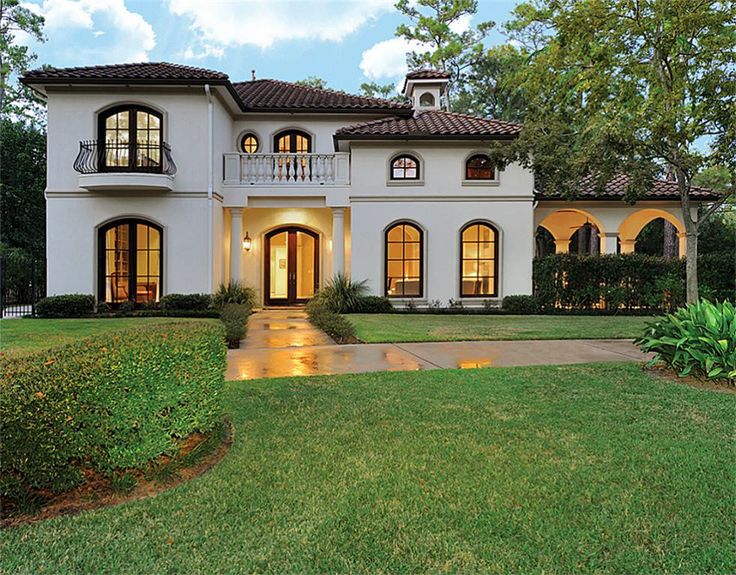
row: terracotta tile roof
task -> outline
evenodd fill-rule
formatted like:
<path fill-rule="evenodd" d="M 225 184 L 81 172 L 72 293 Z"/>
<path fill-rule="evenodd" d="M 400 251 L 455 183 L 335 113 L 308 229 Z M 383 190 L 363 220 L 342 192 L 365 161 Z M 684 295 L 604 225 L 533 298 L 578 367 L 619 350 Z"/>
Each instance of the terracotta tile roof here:
<path fill-rule="evenodd" d="M 428 69 L 422 69 L 420 70 L 412 71 L 406 74 L 406 79 L 447 79 L 451 76 L 449 73 L 441 71 Z"/>
<path fill-rule="evenodd" d="M 392 117 L 353 125 L 341 128 L 336 131 L 336 139 L 369 139 L 396 138 L 403 139 L 441 137 L 448 138 L 456 137 L 477 139 L 482 137 L 503 138 L 509 138 L 517 136 L 522 128 L 520 124 L 456 113 L 434 110 L 433 111 L 415 112 L 413 116 L 408 118 Z"/>
<path fill-rule="evenodd" d="M 607 185 L 605 192 L 600 194 L 596 193 L 594 180 L 590 177 L 583 180 L 578 196 L 579 199 L 619 200 L 624 197 L 630 177 L 625 174 L 618 174 L 611 179 Z M 655 180 L 643 199 L 660 200 L 680 200 L 677 182 L 662 180 Z M 690 195 L 694 200 L 703 201 L 711 201 L 719 198 L 720 194 L 711 189 L 699 187 L 691 187 Z M 560 199 L 560 194 L 537 190 L 535 196 L 541 200 Z"/>
<path fill-rule="evenodd" d="M 404 111 L 411 114 L 411 105 L 384 99 L 353 95 L 339 91 L 301 86 L 297 84 L 271 79 L 264 79 L 247 82 L 234 83 L 234 87 L 247 109 L 276 111 L 291 110 L 372 111 Z"/>
<path fill-rule="evenodd" d="M 227 74 L 207 69 L 163 62 L 146 62 L 140 63 L 64 68 L 42 68 L 27 72 L 22 79 L 26 83 L 48 83 L 74 81 L 139 81 L 154 82 L 158 81 L 162 83 L 174 81 L 178 82 L 189 81 L 197 82 L 218 81 L 222 82 L 228 80 Z"/>

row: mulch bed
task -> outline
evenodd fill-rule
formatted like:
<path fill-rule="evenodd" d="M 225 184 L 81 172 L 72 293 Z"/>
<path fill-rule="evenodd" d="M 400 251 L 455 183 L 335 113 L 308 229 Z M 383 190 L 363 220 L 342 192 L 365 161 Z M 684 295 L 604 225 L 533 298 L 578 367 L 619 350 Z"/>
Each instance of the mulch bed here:
<path fill-rule="evenodd" d="M 725 379 L 718 379 L 712 380 L 704 379 L 691 375 L 683 377 L 678 376 L 675 370 L 661 364 L 650 367 L 644 367 L 644 370 L 657 378 L 668 381 L 687 385 L 696 388 L 733 394 L 736 394 L 736 385 L 731 384 Z"/>
<path fill-rule="evenodd" d="M 39 511 L 34 514 L 12 514 L 13 510 L 3 505 L 0 528 L 7 528 L 41 521 L 58 516 L 75 514 L 80 512 L 119 504 L 154 496 L 180 484 L 202 475 L 222 460 L 232 445 L 233 430 L 229 422 L 223 422 L 224 429 L 224 439 L 219 445 L 200 454 L 194 454 L 192 463 L 188 466 L 179 466 L 181 460 L 203 446 L 206 441 L 211 438 L 211 434 L 194 433 L 182 441 L 179 453 L 175 456 L 161 456 L 149 465 L 149 473 L 138 470 L 129 470 L 128 474 L 135 479 L 135 485 L 131 490 L 123 492 L 114 488 L 111 479 L 95 472 L 89 471 L 85 472 L 87 479 L 84 484 L 72 490 L 60 494 L 38 493 L 45 500 Z"/>

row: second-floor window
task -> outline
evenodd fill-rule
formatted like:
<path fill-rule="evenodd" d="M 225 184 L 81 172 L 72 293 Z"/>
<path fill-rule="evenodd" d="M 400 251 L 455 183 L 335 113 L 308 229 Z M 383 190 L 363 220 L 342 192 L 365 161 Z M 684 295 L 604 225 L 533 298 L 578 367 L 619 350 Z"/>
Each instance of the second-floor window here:
<path fill-rule="evenodd" d="M 311 164 L 307 157 L 304 156 L 292 158 L 291 154 L 307 154 L 312 152 L 312 140 L 310 135 L 304 132 L 296 130 L 289 130 L 277 134 L 274 138 L 274 151 L 280 154 L 289 154 L 277 159 L 277 178 L 280 180 L 287 180 L 302 181 L 311 179 Z"/>
<path fill-rule="evenodd" d="M 160 172 L 162 168 L 162 115 L 151 109 L 139 106 L 127 105 L 106 110 L 99 118 L 99 137 L 101 149 L 100 168 L 105 171 L 127 171 Z"/>

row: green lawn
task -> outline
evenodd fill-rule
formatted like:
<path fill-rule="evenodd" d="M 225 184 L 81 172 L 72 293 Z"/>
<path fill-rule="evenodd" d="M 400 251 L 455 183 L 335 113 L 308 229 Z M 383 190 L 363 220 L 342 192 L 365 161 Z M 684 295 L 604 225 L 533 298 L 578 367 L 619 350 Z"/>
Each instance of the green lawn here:
<path fill-rule="evenodd" d="M 0 321 L 0 352 L 19 352 L 39 350 L 70 342 L 77 339 L 106 332 L 140 325 L 172 322 L 174 318 L 102 318 L 80 319 L 12 319 Z M 176 318 L 175 321 L 191 321 L 187 319 Z"/>
<path fill-rule="evenodd" d="M 630 363 L 574 366 L 388 373 L 228 383 L 225 401 L 235 429 L 233 449 L 220 464 L 200 478 L 148 499 L 5 531 L 0 538 L 0 572 L 18 574 L 53 573 L 354 573 L 736 573 L 733 531 L 736 471 L 733 437 L 734 396 L 657 380 Z"/>
<path fill-rule="evenodd" d="M 632 339 L 641 335 L 650 317 L 616 316 L 573 316 L 485 315 L 405 314 L 349 314 L 348 318 L 356 327 L 358 338 L 369 343 L 443 341 L 555 339 Z"/>

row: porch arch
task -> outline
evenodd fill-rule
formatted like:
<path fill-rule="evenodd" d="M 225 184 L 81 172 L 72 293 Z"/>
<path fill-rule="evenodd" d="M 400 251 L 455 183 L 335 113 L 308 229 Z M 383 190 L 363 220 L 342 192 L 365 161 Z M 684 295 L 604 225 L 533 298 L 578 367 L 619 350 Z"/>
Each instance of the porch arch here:
<path fill-rule="evenodd" d="M 644 208 L 636 211 L 627 216 L 620 225 L 618 230 L 621 248 L 621 253 L 633 253 L 638 235 L 643 230 L 646 225 L 655 220 L 661 218 L 673 225 L 676 229 L 679 242 L 679 253 L 684 256 L 686 248 L 686 232 L 685 227 L 682 221 L 669 211 L 655 208 Z"/>
<path fill-rule="evenodd" d="M 603 251 L 603 240 L 605 237 L 605 229 L 600 220 L 590 212 L 579 208 L 561 208 L 547 215 L 538 225 L 548 231 L 554 239 L 556 253 L 567 253 L 569 250 L 570 240 L 576 231 L 587 223 L 594 225 L 598 230 L 599 236 L 601 240 L 601 251 Z"/>

